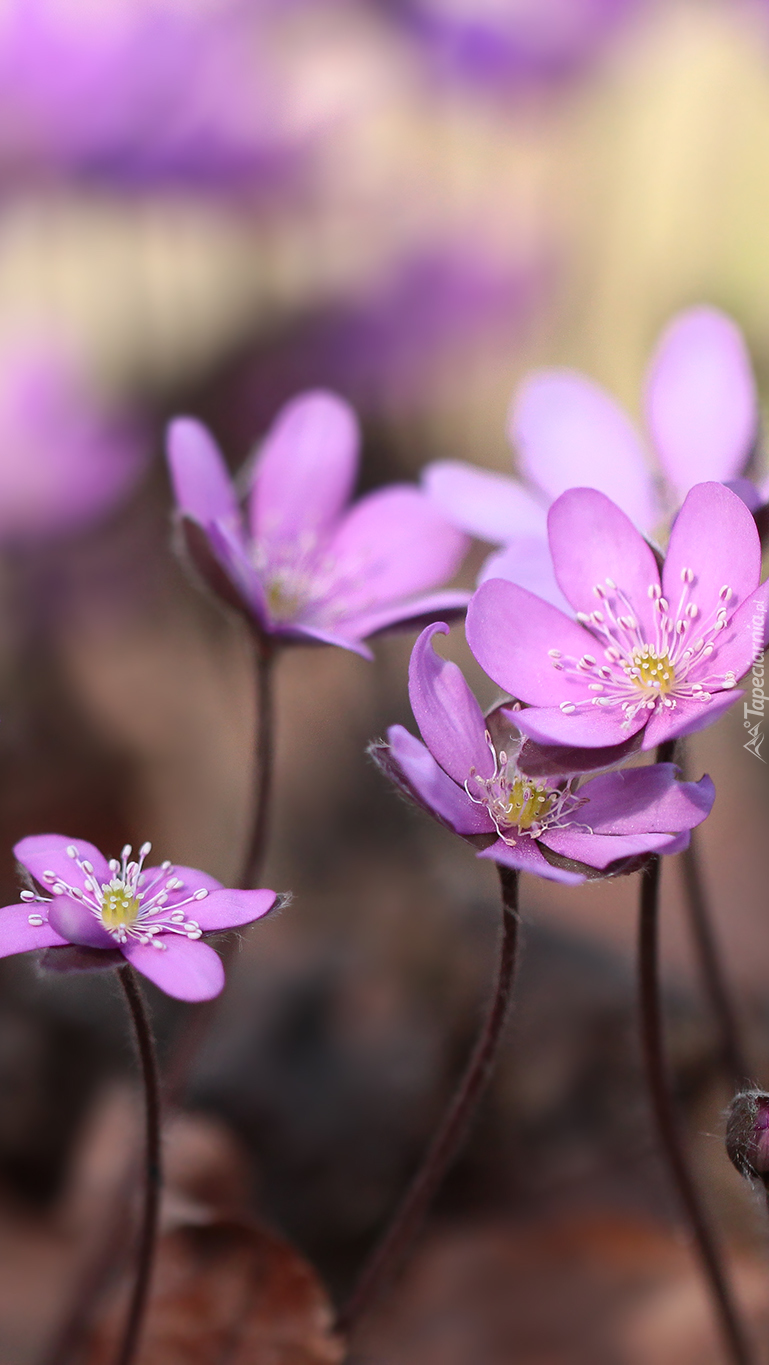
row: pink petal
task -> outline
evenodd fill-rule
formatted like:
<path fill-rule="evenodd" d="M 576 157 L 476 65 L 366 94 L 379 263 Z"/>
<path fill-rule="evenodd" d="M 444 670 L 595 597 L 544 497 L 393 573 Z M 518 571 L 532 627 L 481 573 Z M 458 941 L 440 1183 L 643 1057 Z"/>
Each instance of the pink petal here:
<path fill-rule="evenodd" d="M 235 890 L 220 888 L 187 908 L 190 919 L 196 921 L 203 931 L 210 932 L 247 925 L 261 918 L 274 908 L 278 898 L 275 892 L 266 889 L 244 890 Z"/>
<path fill-rule="evenodd" d="M 45 913 L 46 907 L 40 907 L 32 903 L 17 903 L 0 908 L 0 958 L 40 948 L 63 946 L 65 942 L 49 924 L 34 926 L 29 924 L 29 914 Z"/>
<path fill-rule="evenodd" d="M 394 485 L 362 498 L 344 518 L 327 548 L 326 557 L 333 569 L 326 591 L 328 606 L 344 618 L 372 613 L 378 608 L 403 601 L 441 585 L 454 575 L 467 547 L 466 537 L 448 523 L 421 491 L 408 485 Z"/>
<path fill-rule="evenodd" d="M 391 779 L 436 818 L 447 825 L 458 834 L 467 836 L 494 832 L 494 826 L 486 808 L 471 801 L 464 788 L 455 783 L 437 763 L 423 743 L 400 726 L 392 726 L 387 733 L 389 753 L 383 753 L 378 745 L 374 747 L 373 756 Z"/>
<path fill-rule="evenodd" d="M 654 615 L 649 594 L 650 585 L 659 585 L 659 573 L 653 552 L 626 514 L 603 494 L 591 488 L 575 488 L 564 493 L 551 507 L 548 519 L 550 545 L 556 578 L 563 592 L 576 611 L 589 614 L 602 605 L 594 590 L 596 585 L 605 586 L 610 579 L 623 594 L 646 639 L 654 641 L 655 635 Z M 623 614 L 629 614 L 624 603 L 617 610 Z"/>
<path fill-rule="evenodd" d="M 483 584 L 473 596 L 468 609 L 466 629 L 467 640 L 476 659 L 489 676 L 514 697 L 542 706 L 558 705 L 563 701 L 577 701 L 594 695 L 588 690 L 588 680 L 557 670 L 548 652 L 553 648 L 578 659 L 595 648 L 595 639 L 589 632 L 554 607 L 520 587 L 500 579 L 493 579 Z"/>
<path fill-rule="evenodd" d="M 369 661 L 374 659 L 372 651 L 357 638 L 355 621 L 349 626 L 351 634 L 343 633 L 342 627 L 338 632 L 331 629 L 326 630 L 316 627 L 298 623 L 277 625 L 271 632 L 276 638 L 289 644 L 328 645 L 345 649 Z"/>
<path fill-rule="evenodd" d="M 660 517 L 654 487 L 641 439 L 621 407 L 601 387 L 577 372 L 553 369 L 534 374 L 524 382 L 511 407 L 508 424 L 509 435 L 520 456 L 520 467 L 527 477 L 553 499 L 574 486 L 589 486 L 606 494 L 643 530 L 652 529 Z"/>
<path fill-rule="evenodd" d="M 168 995 L 185 1001 L 200 1001 L 213 998 L 220 993 L 225 983 L 225 975 L 222 963 L 216 952 L 207 944 L 177 935 L 162 935 L 164 949 L 132 942 L 119 946 L 122 954 L 134 967 Z"/>
<path fill-rule="evenodd" d="M 494 544 L 506 544 L 520 535 L 546 534 L 546 506 L 514 479 L 458 461 L 438 461 L 427 466 L 422 475 L 422 484 L 426 493 L 450 523 L 471 535 Z"/>
<path fill-rule="evenodd" d="M 565 713 L 558 707 L 537 707 L 525 708 L 517 715 L 517 724 L 522 733 L 543 744 L 564 745 L 571 748 L 579 746 L 594 749 L 605 749 L 615 745 L 624 747 L 633 736 L 643 729 L 649 715 L 649 711 L 640 711 L 631 722 L 624 724 L 624 714 L 619 706 L 610 708 L 591 705 L 573 713 Z M 600 766 L 607 756 L 602 753 Z"/>
<path fill-rule="evenodd" d="M 655 749 L 658 745 L 670 739 L 695 733 L 713 724 L 745 694 L 740 689 L 731 689 L 713 695 L 709 702 L 679 701 L 675 708 L 659 708 L 653 713 L 644 730 L 642 749 L 648 751 Z"/>
<path fill-rule="evenodd" d="M 417 629 L 448 613 L 453 617 L 463 616 L 472 594 L 465 591 L 443 590 L 438 592 L 426 594 L 401 603 L 358 616 L 347 617 L 343 623 L 344 630 L 359 638 L 366 638 L 397 629 Z"/>
<path fill-rule="evenodd" d="M 479 858 L 489 859 L 520 871 L 565 884 L 575 885 L 582 883 L 585 879 L 583 874 L 553 866 L 547 861 L 534 840 L 525 835 L 520 837 L 513 848 L 500 838 L 492 845 L 477 854 Z"/>
<path fill-rule="evenodd" d="M 723 587 L 730 587 L 733 595 L 726 605 L 731 613 L 744 598 L 753 594 L 760 580 L 761 546 L 754 519 L 742 500 L 720 483 L 710 482 L 696 485 L 688 494 L 673 526 L 663 572 L 663 592 L 670 604 L 671 612 L 675 612 L 682 593 L 682 572 L 685 567 L 693 570 L 694 580 L 685 599 L 698 605 L 700 623 L 720 606 L 719 593 Z"/>
<path fill-rule="evenodd" d="M 168 428 L 167 441 L 168 461 L 176 502 L 181 512 L 204 526 L 215 520 L 222 520 L 235 526 L 240 525 L 240 513 L 234 488 L 228 469 L 216 443 L 207 429 L 195 419 L 183 417 L 173 420 Z"/>
<path fill-rule="evenodd" d="M 443 623 L 437 623 L 423 631 L 414 645 L 409 666 L 409 694 L 413 713 L 428 749 L 445 772 L 462 786 L 474 770 L 483 778 L 493 776 L 495 765 L 486 737 L 486 724 L 480 707 L 458 666 L 436 654 L 433 644 L 435 634 L 449 635 L 449 627 Z"/>
<path fill-rule="evenodd" d="M 246 548 L 235 533 L 222 522 L 217 522 L 206 527 L 206 534 L 214 556 L 233 585 L 237 593 L 258 623 L 269 631 L 272 623 L 262 582 L 246 552 Z"/>
<path fill-rule="evenodd" d="M 711 307 L 696 307 L 679 314 L 664 331 L 652 361 L 647 387 L 646 402 L 649 426 L 665 471 L 680 500 L 694 483 L 708 480 L 727 481 L 743 471 L 758 429 L 757 398 L 749 355 L 740 330 L 726 315 Z"/>
<path fill-rule="evenodd" d="M 48 909 L 48 921 L 54 931 L 66 942 L 102 950 L 114 951 L 118 945 L 94 913 L 84 905 L 65 895 L 61 895 L 54 898 Z"/>
<path fill-rule="evenodd" d="M 50 888 L 50 881 L 43 880 L 46 871 L 53 872 L 56 878 L 70 885 L 83 886 L 83 874 L 66 851 L 70 847 L 75 847 L 79 858 L 92 864 L 97 881 L 102 884 L 110 880 L 111 875 L 107 861 L 99 850 L 87 841 L 54 834 L 46 834 L 24 838 L 14 846 L 13 852 L 16 858 L 31 874 L 41 886 Z"/>
<path fill-rule="evenodd" d="M 351 495 L 358 467 L 359 435 L 357 419 L 349 404 L 331 392 L 316 390 L 298 395 L 281 409 L 263 442 L 255 468 L 250 501 L 250 520 L 253 538 L 269 546 L 288 541 L 301 553 L 305 542 L 328 532 Z"/>
<path fill-rule="evenodd" d="M 546 538 L 535 539 L 521 537 L 505 549 L 492 555 L 485 561 L 478 579 L 478 585 L 493 578 L 503 578 L 524 588 L 570 615 L 571 609 L 556 580 L 548 542 Z"/>
<path fill-rule="evenodd" d="M 708 664 L 708 671 L 720 676 L 731 670 L 738 680 L 748 671 L 754 659 L 760 660 L 767 643 L 767 633 L 769 629 L 769 579 L 747 598 L 733 615 L 727 627 L 717 635 L 717 647 Z"/>
<path fill-rule="evenodd" d="M 640 855 L 652 851 L 665 852 L 668 845 L 677 840 L 677 836 L 663 833 L 651 833 L 627 835 L 593 835 L 573 829 L 554 830 L 542 835 L 542 842 L 562 856 L 573 858 L 589 866 L 603 869 L 616 860 Z"/>
<path fill-rule="evenodd" d="M 588 826 L 594 834 L 672 833 L 691 828 L 702 822 L 710 812 L 715 798 L 715 787 L 707 775 L 698 782 L 686 782 L 678 780 L 679 769 L 672 762 L 642 767 L 630 768 L 597 776 L 580 788 L 579 796 L 588 797 L 587 804 L 580 809 L 579 824 Z"/>

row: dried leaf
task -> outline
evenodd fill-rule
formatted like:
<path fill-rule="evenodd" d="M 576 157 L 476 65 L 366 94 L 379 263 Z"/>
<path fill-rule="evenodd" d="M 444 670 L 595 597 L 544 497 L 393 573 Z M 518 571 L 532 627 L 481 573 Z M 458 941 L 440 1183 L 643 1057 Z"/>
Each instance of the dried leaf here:
<path fill-rule="evenodd" d="M 193 1205 L 176 1206 L 172 1228 L 160 1238 L 154 1274 L 152 1297 L 141 1345 L 141 1365 L 242 1365 L 339 1365 L 345 1352 L 342 1343 L 331 1331 L 332 1311 L 326 1295 L 312 1268 L 286 1241 L 253 1222 L 233 1217 L 223 1217 Z M 85 1357 L 86 1365 L 111 1365 L 126 1306 L 123 1298 L 93 1333 Z"/>

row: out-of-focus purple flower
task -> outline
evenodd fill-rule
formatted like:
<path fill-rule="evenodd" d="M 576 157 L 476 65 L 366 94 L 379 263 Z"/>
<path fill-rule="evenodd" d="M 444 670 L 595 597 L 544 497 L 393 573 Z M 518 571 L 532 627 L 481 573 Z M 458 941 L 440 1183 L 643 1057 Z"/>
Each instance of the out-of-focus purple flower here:
<path fill-rule="evenodd" d="M 15 857 L 39 889 L 22 891 L 20 902 L 0 908 L 0 957 L 47 948 L 51 967 L 113 965 L 127 961 L 169 995 L 191 1002 L 215 997 L 224 986 L 224 970 L 219 956 L 200 936 L 252 923 L 274 908 L 278 899 L 272 890 L 228 890 L 206 873 L 165 862 L 158 867 L 143 867 L 151 844 L 143 844 L 136 861 L 130 861 L 131 846 L 124 847 L 120 860 L 108 860 L 90 843 L 53 834 L 27 837 L 14 847 Z"/>
<path fill-rule="evenodd" d="M 19 340 L 0 347 L 0 542 L 7 544 L 39 540 L 80 530 L 107 514 L 130 491 L 146 463 L 148 450 L 137 429 L 108 415 L 88 389 L 66 352 L 49 340 Z"/>
<path fill-rule="evenodd" d="M 186 417 L 173 421 L 169 434 L 169 461 L 179 512 L 203 530 L 212 552 L 237 597 L 262 632 L 283 640 L 335 644 L 372 657 L 362 640 L 387 629 L 466 607 L 468 593 L 430 590 L 453 576 L 465 551 L 467 538 L 445 520 L 422 491 L 409 485 L 395 485 L 370 493 L 346 510 L 356 474 L 359 452 L 359 430 L 351 407 L 331 392 L 315 391 L 298 396 L 282 409 L 263 443 L 251 471 L 246 532 L 237 496 L 223 459 L 205 427 Z"/>
<path fill-rule="evenodd" d="M 380 0 L 389 10 L 400 15 L 432 55 L 439 70 L 463 74 L 477 81 L 520 84 L 566 76 L 580 70 L 596 55 L 625 18 L 638 7 L 639 0 L 516 0 L 515 4 L 508 0 Z"/>
<path fill-rule="evenodd" d="M 601 748 L 625 743 L 633 736 L 644 750 L 711 724 L 742 694 L 734 687 L 765 645 L 769 581 L 760 586 L 761 548 L 753 517 L 741 499 L 720 483 L 697 484 L 689 493 L 673 527 L 661 576 L 654 552 L 622 510 L 596 489 L 569 489 L 550 508 L 548 527 L 555 577 L 577 620 L 516 584 L 496 578 L 481 584 L 468 609 L 466 638 L 484 670 L 513 696 L 531 705 L 517 717 L 520 730 L 542 743 Z"/>
<path fill-rule="evenodd" d="M 129 181 L 230 182 L 271 169 L 295 138 L 263 28 L 275 6 L 267 0 L 105 0 L 88 4 L 58 0 L 7 0 L 0 10 L 0 165 L 6 173 L 65 172 Z"/>
<path fill-rule="evenodd" d="M 733 483 L 744 500 L 759 502 L 755 489 L 740 478 L 750 457 L 758 428 L 758 404 L 749 356 L 740 331 L 730 319 L 714 308 L 701 306 L 677 314 L 661 337 L 647 375 L 645 402 L 648 431 L 665 480 L 661 486 L 643 440 L 621 406 L 598 385 L 575 371 L 545 369 L 527 378 L 512 404 L 507 431 L 519 454 L 524 483 L 459 462 L 436 462 L 426 469 L 423 484 L 440 509 L 462 529 L 507 549 L 487 560 L 479 581 L 503 576 L 563 608 L 565 599 L 552 574 L 546 543 L 546 520 L 548 503 L 572 486 L 591 486 L 608 495 L 646 535 L 666 521 L 696 482 L 711 480 Z"/>
<path fill-rule="evenodd" d="M 449 627 L 439 622 L 421 633 L 412 654 L 409 677 L 410 700 L 424 743 L 396 724 L 387 733 L 387 743 L 372 746 L 371 753 L 392 780 L 415 801 L 459 835 L 485 843 L 478 856 L 553 880 L 574 883 L 584 880 L 583 872 L 548 861 L 547 852 L 602 871 L 614 864 L 651 852 L 674 853 L 688 845 L 689 831 L 707 817 L 714 799 L 714 786 L 707 776 L 696 783 L 679 781 L 676 765 L 662 764 L 602 774 L 584 782 L 572 773 L 552 774 L 540 781 L 526 774 L 522 766 L 525 742 L 516 727 L 521 712 L 502 706 L 485 719 L 458 666 L 435 655 L 432 642 L 436 632 L 447 633 Z"/>

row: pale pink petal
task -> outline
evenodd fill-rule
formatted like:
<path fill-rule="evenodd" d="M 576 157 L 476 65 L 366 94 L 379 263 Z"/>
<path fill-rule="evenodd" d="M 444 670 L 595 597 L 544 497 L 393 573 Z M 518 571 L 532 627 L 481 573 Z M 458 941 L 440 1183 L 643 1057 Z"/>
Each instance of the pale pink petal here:
<path fill-rule="evenodd" d="M 347 402 L 330 391 L 316 390 L 299 395 L 282 408 L 264 440 L 255 466 L 249 510 L 252 534 L 256 540 L 270 547 L 287 543 L 295 547 L 297 554 L 309 549 L 316 539 L 329 531 L 351 495 L 357 471 L 359 448 L 359 430 L 355 414 Z"/>
<path fill-rule="evenodd" d="M 221 888 L 186 908 L 190 919 L 196 921 L 203 931 L 212 932 L 247 925 L 263 917 L 276 906 L 277 894 L 269 889 L 237 890 Z"/>
<path fill-rule="evenodd" d="M 387 733 L 388 745 L 373 745 L 370 752 L 387 776 L 403 791 L 435 817 L 458 834 L 466 836 L 492 833 L 495 827 L 486 807 L 473 802 L 462 787 L 455 783 L 437 763 L 423 743 L 400 726 L 392 726 Z"/>
<path fill-rule="evenodd" d="M 663 592 L 674 614 L 684 591 L 682 576 L 684 569 L 692 569 L 694 578 L 686 593 L 685 603 L 693 602 L 699 608 L 699 616 L 691 627 L 692 633 L 718 606 L 725 605 L 731 611 L 759 585 L 761 564 L 761 546 L 754 519 L 742 500 L 718 482 L 697 484 L 688 494 L 673 526 L 663 572 Z M 721 591 L 731 589 L 730 598 L 720 598 Z"/>
<path fill-rule="evenodd" d="M 94 912 L 84 905 L 66 895 L 55 896 L 48 909 L 48 923 L 64 941 L 82 946 L 110 951 L 114 951 L 118 945 Z"/>
<path fill-rule="evenodd" d="M 587 782 L 579 791 L 580 796 L 588 798 L 579 815 L 579 825 L 587 825 L 594 834 L 673 833 L 696 826 L 708 816 L 715 799 L 715 789 L 710 778 L 706 776 L 696 782 L 679 781 L 679 770 L 674 763 L 662 763 L 603 774 Z"/>
<path fill-rule="evenodd" d="M 565 857 L 569 857 L 595 868 L 604 869 L 616 860 L 637 856 L 650 852 L 666 852 L 670 844 L 677 840 L 677 836 L 664 833 L 642 833 L 626 835 L 595 835 L 572 828 L 548 830 L 540 840 L 554 851 Z"/>
<path fill-rule="evenodd" d="M 441 617 L 453 620 L 464 615 L 472 594 L 466 591 L 442 590 L 437 592 L 422 595 L 404 602 L 382 608 L 362 615 L 346 618 L 339 626 L 354 637 L 367 638 L 396 630 L 408 630 L 419 629 Z"/>
<path fill-rule="evenodd" d="M 449 524 L 419 489 L 406 485 L 394 485 L 362 498 L 343 519 L 327 548 L 325 557 L 331 567 L 324 588 L 327 607 L 342 619 L 372 613 L 378 608 L 403 601 L 442 585 L 455 574 L 467 547 L 466 536 Z"/>
<path fill-rule="evenodd" d="M 593 749 L 606 749 L 615 745 L 624 747 L 645 725 L 649 712 L 640 710 L 632 721 L 624 723 L 624 714 L 620 707 L 605 707 L 590 705 L 567 714 L 558 707 L 537 707 L 525 708 L 518 714 L 517 723 L 521 732 L 544 745 L 580 746 Z M 605 762 L 606 754 L 601 754 L 600 767 Z"/>
<path fill-rule="evenodd" d="M 19 903 L 5 906 L 0 911 L 0 958 L 37 949 L 64 945 L 66 941 L 48 924 L 37 926 L 29 924 L 29 916 L 41 913 L 45 915 L 47 907 L 29 903 Z"/>
<path fill-rule="evenodd" d="M 533 839 L 524 835 L 519 837 L 513 848 L 500 838 L 492 845 L 477 854 L 479 858 L 492 860 L 505 866 L 550 880 L 571 885 L 579 884 L 585 880 L 584 875 L 578 872 L 557 867 L 548 862 Z"/>
<path fill-rule="evenodd" d="M 506 544 L 520 536 L 546 535 L 546 502 L 526 489 L 514 479 L 458 461 L 438 461 L 427 466 L 421 475 L 424 490 L 449 522 L 469 534 L 493 544 Z"/>
<path fill-rule="evenodd" d="M 341 626 L 339 632 L 332 629 L 325 630 L 321 628 L 298 623 L 284 624 L 272 628 L 272 634 L 286 644 L 307 645 L 322 645 L 326 644 L 348 650 L 369 661 L 374 658 L 372 651 L 353 634 L 341 633 L 345 628 Z M 350 627 L 352 633 L 354 627 Z"/>
<path fill-rule="evenodd" d="M 708 480 L 725 481 L 741 474 L 749 457 L 758 427 L 757 395 L 748 351 L 739 328 L 724 314 L 712 307 L 696 307 L 679 314 L 664 331 L 651 364 L 646 399 L 648 422 L 663 468 L 680 501 L 693 484 Z"/>
<path fill-rule="evenodd" d="M 769 579 L 746 599 L 734 614 L 728 625 L 716 638 L 717 648 L 707 664 L 708 672 L 720 677 L 730 670 L 738 681 L 748 671 L 753 661 L 761 659 L 766 646 L 769 629 Z"/>
<path fill-rule="evenodd" d="M 485 561 L 478 578 L 478 585 L 493 578 L 500 578 L 515 583 L 555 606 L 570 616 L 573 612 L 556 580 L 548 541 L 544 537 L 536 539 L 522 537 L 503 550 L 493 554 Z"/>
<path fill-rule="evenodd" d="M 162 935 L 163 948 L 129 942 L 119 946 L 123 955 L 134 967 L 168 995 L 185 1001 L 200 1001 L 213 998 L 220 993 L 225 983 L 224 969 L 221 960 L 213 948 L 201 941 L 190 940 L 182 935 Z"/>
<path fill-rule="evenodd" d="M 521 387 L 510 409 L 508 433 L 519 454 L 521 471 L 553 500 L 575 486 L 590 486 L 610 497 L 643 530 L 653 529 L 660 516 L 652 478 L 641 439 L 621 407 L 601 387 L 579 373 L 568 370 L 546 370 L 530 376 Z"/>
<path fill-rule="evenodd" d="M 622 510 L 603 494 L 591 488 L 575 488 L 564 493 L 551 507 L 548 518 L 550 545 L 556 578 L 563 592 L 576 611 L 589 614 L 603 605 L 595 591 L 596 585 L 613 595 L 607 584 L 613 582 L 622 595 L 616 609 L 618 614 L 632 614 L 640 624 L 646 640 L 653 640 L 655 631 L 653 605 L 649 595 L 650 586 L 659 586 L 659 570 L 651 548 Z"/>
<path fill-rule="evenodd" d="M 486 736 L 486 724 L 480 707 L 457 665 L 440 657 L 434 650 L 435 634 L 449 635 L 449 627 L 443 623 L 436 623 L 422 632 L 414 645 L 409 666 L 409 694 L 413 713 L 428 749 L 445 772 L 462 786 L 474 770 L 483 778 L 493 776 L 495 765 Z"/>
<path fill-rule="evenodd" d="M 52 879 L 45 877 L 46 872 L 53 873 L 56 878 L 67 884 L 82 888 L 84 876 L 76 864 L 75 858 L 69 856 L 67 849 L 75 847 L 79 860 L 91 862 L 95 878 L 101 884 L 108 881 L 111 876 L 107 861 L 99 850 L 87 841 L 54 834 L 44 834 L 24 838 L 13 847 L 14 856 L 31 874 L 39 884 L 50 891 Z"/>
<path fill-rule="evenodd" d="M 173 420 L 168 428 L 167 443 L 168 461 L 176 502 L 181 512 L 205 527 L 212 521 L 222 520 L 236 527 L 240 522 L 240 513 L 234 487 L 227 467 L 217 445 L 206 427 L 195 419 L 183 417 Z"/>
<path fill-rule="evenodd" d="M 726 711 L 743 697 L 743 692 L 736 688 L 714 694 L 709 702 L 679 701 L 675 708 L 658 708 L 652 715 L 645 728 L 643 735 L 642 750 L 649 751 L 655 749 L 658 745 L 670 739 L 698 732 L 716 722 Z"/>
<path fill-rule="evenodd" d="M 563 701 L 578 701 L 594 696 L 588 689 L 588 679 L 578 674 L 558 670 L 548 651 L 556 650 L 577 660 L 595 648 L 595 639 L 588 631 L 554 607 L 515 584 L 499 579 L 486 581 L 477 591 L 469 604 L 466 626 L 467 639 L 474 656 L 488 675 L 514 697 L 541 706 L 559 705 Z"/>

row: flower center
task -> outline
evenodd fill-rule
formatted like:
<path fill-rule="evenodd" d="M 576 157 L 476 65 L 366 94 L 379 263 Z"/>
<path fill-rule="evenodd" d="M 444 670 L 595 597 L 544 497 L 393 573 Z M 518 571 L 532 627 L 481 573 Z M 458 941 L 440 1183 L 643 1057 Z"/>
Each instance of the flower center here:
<path fill-rule="evenodd" d="M 640 691 L 646 695 L 666 695 L 674 690 L 676 683 L 676 673 L 667 651 L 661 652 L 647 644 L 633 648 L 629 661 L 624 665 L 624 671 Z"/>
<path fill-rule="evenodd" d="M 558 793 L 550 790 L 543 784 L 534 782 L 518 773 L 513 779 L 506 794 L 507 804 L 501 803 L 506 823 L 520 831 L 526 831 L 535 826 L 541 826 L 541 822 L 548 816 L 553 809 Z"/>
<path fill-rule="evenodd" d="M 295 619 L 306 602 L 306 598 L 296 580 L 292 581 L 290 575 L 283 573 L 279 573 L 272 578 L 267 587 L 267 602 L 270 613 L 276 621 L 289 621 Z"/>
<path fill-rule="evenodd" d="M 609 578 L 592 587 L 599 604 L 591 613 L 577 612 L 577 620 L 591 633 L 603 652 L 603 661 L 587 651 L 578 659 L 551 648 L 548 652 L 553 667 L 580 684 L 584 696 L 562 701 L 559 709 L 567 715 L 590 706 L 617 708 L 622 714 L 621 726 L 628 728 L 641 711 L 673 710 L 681 703 L 709 703 L 714 692 L 733 690 L 737 681 L 734 671 L 715 669 L 720 634 L 729 626 L 734 595 L 730 585 L 722 585 L 708 613 L 691 597 L 696 577 L 691 566 L 680 569 L 681 591 L 675 608 L 663 597 L 659 583 L 649 584 L 648 595 L 652 602 L 651 641 L 645 638 L 645 630 L 629 596 Z"/>
<path fill-rule="evenodd" d="M 103 898 L 101 910 L 101 918 L 106 928 L 111 930 L 120 926 L 134 925 L 139 915 L 140 903 L 136 895 L 125 884 L 120 878 L 113 878 L 109 883 L 102 886 Z"/>

